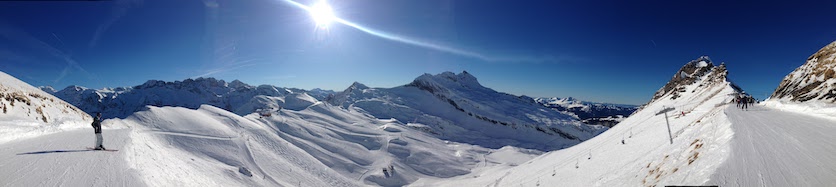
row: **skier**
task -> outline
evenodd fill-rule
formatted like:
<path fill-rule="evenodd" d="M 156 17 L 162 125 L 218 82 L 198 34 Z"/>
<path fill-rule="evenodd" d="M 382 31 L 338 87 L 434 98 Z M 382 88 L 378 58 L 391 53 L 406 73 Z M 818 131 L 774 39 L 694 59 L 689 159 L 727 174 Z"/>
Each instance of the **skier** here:
<path fill-rule="evenodd" d="M 748 107 L 749 103 L 748 105 L 749 100 L 748 97 L 744 97 L 742 101 L 742 109 L 744 110 L 748 110 Z"/>
<path fill-rule="evenodd" d="M 94 120 L 91 125 L 94 129 L 94 132 L 96 136 L 96 144 L 94 150 L 107 150 L 103 147 L 102 142 L 103 144 L 103 138 L 101 134 L 102 133 L 101 126 L 101 121 L 102 123 L 101 117 L 101 113 L 97 113 L 96 118 L 95 116 Z"/>

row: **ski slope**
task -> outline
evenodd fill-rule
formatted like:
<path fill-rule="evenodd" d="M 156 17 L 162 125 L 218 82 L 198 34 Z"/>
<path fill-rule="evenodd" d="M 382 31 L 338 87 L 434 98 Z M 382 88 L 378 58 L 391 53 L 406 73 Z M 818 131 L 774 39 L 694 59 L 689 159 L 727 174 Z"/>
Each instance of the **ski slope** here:
<path fill-rule="evenodd" d="M 138 176 L 137 171 L 130 168 L 124 158 L 126 152 L 91 151 L 86 147 L 92 147 L 95 139 L 92 128 L 53 133 L 28 139 L 24 139 L 0 144 L 0 181 L 2 186 L 144 186 L 145 184 Z M 103 133 L 106 149 L 121 149 L 132 140 L 128 136 L 130 129 L 105 129 Z"/>
<path fill-rule="evenodd" d="M 734 134 L 731 143 L 731 152 L 727 161 L 713 174 L 709 183 L 722 186 L 831 186 L 836 185 L 836 144 L 836 121 L 792 112 L 782 111 L 757 105 L 745 111 L 730 106 L 725 112 L 732 123 Z"/>
<path fill-rule="evenodd" d="M 654 186 L 677 185 L 701 185 L 709 181 L 712 174 L 728 157 L 731 147 L 729 142 L 734 134 L 731 128 L 731 124 L 724 112 L 730 101 L 738 91 L 734 85 L 725 79 L 727 72 L 723 65 L 713 68 L 703 74 L 694 74 L 694 83 L 674 85 L 675 91 L 668 92 L 653 100 L 631 116 L 612 128 L 593 138 L 569 148 L 549 152 L 519 165 L 499 165 L 491 167 L 476 168 L 471 174 L 444 180 L 428 179 L 421 179 L 410 185 L 417 186 Z M 658 111 L 673 107 L 673 111 L 668 112 L 668 119 Z M 666 127 L 670 122 L 670 132 Z"/>

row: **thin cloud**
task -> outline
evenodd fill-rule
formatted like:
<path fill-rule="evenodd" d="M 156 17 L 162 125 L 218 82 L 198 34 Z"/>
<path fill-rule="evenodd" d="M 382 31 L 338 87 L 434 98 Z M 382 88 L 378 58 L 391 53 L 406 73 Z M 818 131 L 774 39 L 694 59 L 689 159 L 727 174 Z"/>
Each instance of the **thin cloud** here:
<path fill-rule="evenodd" d="M 252 62 L 259 60 L 257 59 L 251 59 L 249 60 L 241 61 L 237 62 L 229 63 L 229 65 L 225 65 L 225 66 L 208 70 L 201 74 L 196 76 L 192 76 L 191 78 L 206 77 L 216 74 L 223 73 L 242 68 L 251 66 L 260 65 L 260 63 L 254 63 Z"/>
<path fill-rule="evenodd" d="M 97 28 L 93 36 L 93 37 L 89 43 L 89 47 L 95 47 L 103 34 L 117 21 L 122 17 L 126 15 L 129 9 L 133 6 L 143 4 L 142 0 L 115 0 L 115 4 L 111 10 L 110 17 L 102 24 Z"/>
<path fill-rule="evenodd" d="M 25 47 L 36 50 L 44 52 L 67 63 L 66 66 L 59 75 L 53 82 L 56 83 L 63 79 L 69 72 L 74 69 L 79 71 L 83 73 L 89 77 L 95 77 L 87 71 L 76 62 L 71 56 L 52 46 L 42 41 L 24 31 L 17 29 L 10 25 L 0 21 L 0 37 L 5 38 L 8 40 L 21 44 Z"/>

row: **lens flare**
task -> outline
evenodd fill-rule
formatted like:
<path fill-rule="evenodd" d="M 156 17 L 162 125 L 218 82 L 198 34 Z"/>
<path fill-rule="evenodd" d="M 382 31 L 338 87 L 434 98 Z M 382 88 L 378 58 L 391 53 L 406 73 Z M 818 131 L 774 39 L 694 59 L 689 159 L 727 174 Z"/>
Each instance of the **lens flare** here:
<path fill-rule="evenodd" d="M 308 11 L 316 22 L 318 28 L 324 28 L 321 26 L 336 22 L 351 27 L 368 34 L 392 41 L 398 42 L 411 45 L 453 54 L 477 59 L 485 61 L 496 62 L 506 61 L 511 62 L 551 62 L 558 60 L 550 56 L 540 57 L 521 57 L 517 56 L 513 57 L 504 57 L 490 56 L 467 50 L 418 39 L 395 34 L 369 28 L 340 18 L 335 16 L 330 6 L 323 1 L 321 1 L 311 6 L 307 6 L 291 0 L 281 0 L 298 8 Z"/>
<path fill-rule="evenodd" d="M 328 5 L 326 1 L 320 1 L 309 8 L 307 9 L 311 16 L 315 22 L 317 27 L 326 28 L 331 24 L 336 17 L 333 12 L 333 11 L 330 5 Z"/>

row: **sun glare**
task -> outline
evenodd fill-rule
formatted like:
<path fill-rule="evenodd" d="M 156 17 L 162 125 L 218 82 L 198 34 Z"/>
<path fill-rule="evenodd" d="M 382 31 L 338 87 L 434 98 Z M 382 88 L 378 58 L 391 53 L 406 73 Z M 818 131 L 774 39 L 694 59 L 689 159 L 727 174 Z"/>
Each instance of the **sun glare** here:
<path fill-rule="evenodd" d="M 321 1 L 317 3 L 310 7 L 309 12 L 318 27 L 327 28 L 330 24 L 335 18 L 335 16 L 330 5 L 328 5 L 326 1 Z"/>

